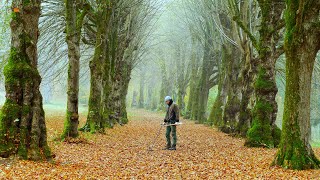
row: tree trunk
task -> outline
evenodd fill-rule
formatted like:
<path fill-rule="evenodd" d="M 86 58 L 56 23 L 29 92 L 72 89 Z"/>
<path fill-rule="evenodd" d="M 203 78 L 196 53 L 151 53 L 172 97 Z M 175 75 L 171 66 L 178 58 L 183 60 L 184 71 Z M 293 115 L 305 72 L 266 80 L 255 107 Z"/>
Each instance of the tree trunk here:
<path fill-rule="evenodd" d="M 66 32 L 67 34 L 66 41 L 68 45 L 69 69 L 68 72 L 68 81 L 67 104 L 67 111 L 66 118 L 64 126 L 64 131 L 61 138 L 70 137 L 77 137 L 78 135 L 79 114 L 78 113 L 79 82 L 80 60 L 80 42 L 82 23 L 88 9 L 88 7 L 80 11 L 81 8 L 77 4 L 76 0 L 66 0 L 65 4 L 66 8 Z"/>
<path fill-rule="evenodd" d="M 208 99 L 210 87 L 210 78 L 213 73 L 214 65 L 214 50 L 212 49 L 213 45 L 213 40 L 211 36 L 211 31 L 209 26 L 207 23 L 207 26 L 206 39 L 204 50 L 204 55 L 202 65 L 201 77 L 198 83 L 199 89 L 198 99 L 198 103 L 192 108 L 196 108 L 196 120 L 200 123 L 204 123 L 207 119 L 205 115 L 206 114 Z"/>
<path fill-rule="evenodd" d="M 104 4 L 100 4 L 105 7 L 96 13 L 97 25 L 96 41 L 95 46 L 95 50 L 93 58 L 90 62 L 90 91 L 88 112 L 87 121 L 84 127 L 83 126 L 80 130 L 93 133 L 97 132 L 104 132 L 105 124 L 102 118 L 102 110 L 103 112 L 102 103 L 102 96 L 103 78 L 105 65 L 105 61 L 108 61 L 107 54 L 107 33 L 108 35 L 107 29 L 110 15 L 110 11 L 108 7 L 107 2 L 102 3 Z"/>
<path fill-rule="evenodd" d="M 139 98 L 139 108 L 144 108 L 144 93 L 145 77 L 145 71 L 143 70 L 141 70 L 140 77 L 140 83 Z"/>
<path fill-rule="evenodd" d="M 286 85 L 285 102 L 283 120 L 283 127 L 280 147 L 274 161 L 274 165 L 279 165 L 285 168 L 303 170 L 301 169 L 320 168 L 320 162 L 316 157 L 309 142 L 311 133 L 310 118 L 310 95 L 312 74 L 316 55 L 320 48 L 320 38 L 319 17 L 320 1 L 297 1 L 287 0 L 286 19 L 286 32 L 285 43 L 286 65 Z"/>
<path fill-rule="evenodd" d="M 229 86 L 225 89 L 227 90 L 227 95 L 225 101 L 222 115 L 223 125 L 219 127 L 222 132 L 229 133 L 235 133 L 237 124 L 238 124 L 239 118 L 240 108 L 240 101 L 239 97 L 240 91 L 239 82 L 238 78 L 240 70 L 240 59 L 236 57 L 240 56 L 239 55 L 239 52 L 236 47 L 230 44 L 227 49 L 226 60 L 226 70 L 227 86 Z"/>
<path fill-rule="evenodd" d="M 164 111 L 165 109 L 164 103 L 164 99 L 168 94 L 169 96 L 168 91 L 168 86 L 167 73 L 166 66 L 165 62 L 160 62 L 161 74 L 162 78 L 161 79 L 161 84 L 159 100 L 159 105 L 158 109 Z"/>
<path fill-rule="evenodd" d="M 279 145 L 280 135 L 280 129 L 276 127 L 275 122 L 276 121 L 277 105 L 275 98 L 277 93 L 277 89 L 275 79 L 276 72 L 275 71 L 275 63 L 279 56 L 276 52 L 277 51 L 276 46 L 280 38 L 279 31 L 281 16 L 284 6 L 284 4 L 275 0 L 270 0 L 268 1 L 258 1 L 261 9 L 261 27 L 259 31 L 260 37 L 257 48 L 259 56 L 259 62 L 258 71 L 255 79 L 254 86 L 255 98 L 256 102 L 252 113 L 253 123 L 247 134 L 247 140 L 245 145 L 253 147 L 259 146 L 272 147 Z"/>
<path fill-rule="evenodd" d="M 250 100 L 253 95 L 253 85 L 252 87 L 253 81 L 253 75 L 255 71 L 255 67 L 253 63 L 251 62 L 256 61 L 251 58 L 249 46 L 247 46 L 247 48 L 244 53 L 243 58 L 245 63 L 243 64 L 240 77 L 242 86 L 241 91 L 240 112 L 239 118 L 239 122 L 237 126 L 237 132 L 240 136 L 245 137 L 246 137 L 248 129 L 249 129 L 252 122 L 251 108 L 252 106 Z"/>
<path fill-rule="evenodd" d="M 208 123 L 211 125 L 215 125 L 216 127 L 220 128 L 224 126 L 223 117 L 223 111 L 225 104 L 227 100 L 227 95 L 229 86 L 228 85 L 227 71 L 228 65 L 227 67 L 228 61 L 228 57 L 227 59 L 228 50 L 227 48 L 224 44 L 222 47 L 222 58 L 221 63 L 219 66 L 219 72 L 218 89 L 218 93 L 212 108 L 208 119 Z"/>
<path fill-rule="evenodd" d="M 130 65 L 129 64 L 125 70 L 125 76 L 124 81 L 121 87 L 120 97 L 121 99 L 120 116 L 121 114 L 120 123 L 121 124 L 127 124 L 129 120 L 128 119 L 126 107 L 126 99 L 128 91 L 129 85 L 131 78 L 131 73 L 132 69 Z"/>
<path fill-rule="evenodd" d="M 23 159 L 38 160 L 46 160 L 51 159 L 52 155 L 47 143 L 47 139 L 45 119 L 42 103 L 42 96 L 39 89 L 41 78 L 37 69 L 38 60 L 37 51 L 37 45 L 39 33 L 38 24 L 40 13 L 40 0 L 25 1 L 19 0 L 13 0 L 12 5 L 13 10 L 12 14 L 11 29 L 11 51 L 8 63 L 4 69 L 6 93 L 6 101 L 1 111 L 0 118 L 0 157 L 8 157 L 11 155 L 17 155 Z"/>
<path fill-rule="evenodd" d="M 137 107 L 138 102 L 137 104 L 137 98 L 138 94 L 137 91 L 133 91 L 133 93 L 131 107 Z"/>
<path fill-rule="evenodd" d="M 195 40 L 193 38 L 193 46 L 191 58 L 191 72 L 189 88 L 189 98 L 186 110 L 185 117 L 186 119 L 190 119 L 192 115 L 192 111 L 193 107 L 192 107 L 195 97 L 196 83 L 198 72 L 198 65 L 196 61 L 196 52 L 194 42 Z"/>

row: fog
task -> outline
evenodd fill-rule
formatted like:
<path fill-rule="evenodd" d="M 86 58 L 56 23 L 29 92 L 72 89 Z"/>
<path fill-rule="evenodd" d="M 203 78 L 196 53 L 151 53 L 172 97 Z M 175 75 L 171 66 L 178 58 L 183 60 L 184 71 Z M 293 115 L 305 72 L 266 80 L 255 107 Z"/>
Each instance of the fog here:
<path fill-rule="evenodd" d="M 190 95 L 190 85 L 192 78 L 192 67 L 196 64 L 200 71 L 204 57 L 206 35 L 200 33 L 203 31 L 200 19 L 194 16 L 198 7 L 191 8 L 193 5 L 190 0 L 186 1 L 180 0 L 161 0 L 154 4 L 155 13 L 153 13 L 150 21 L 146 29 L 146 43 L 139 50 L 140 55 L 139 62 L 135 63 L 131 76 L 126 102 L 128 108 L 145 108 L 154 111 L 158 111 L 162 110 L 166 107 L 163 101 L 165 95 L 170 95 L 177 101 L 180 91 L 179 87 L 184 86 L 183 99 L 180 103 L 186 110 Z M 38 65 L 42 79 L 41 90 L 44 106 L 47 112 L 54 111 L 65 111 L 67 99 L 67 84 L 68 60 L 67 45 L 65 41 L 65 20 L 59 6 L 53 8 L 44 2 L 40 22 L 40 37 L 38 45 L 39 64 Z M 3 70 L 8 58 L 10 46 L 9 9 L 8 4 L 11 1 L 1 0 L 0 29 L 0 66 L 1 70 L 0 87 L 0 103 L 2 106 L 5 101 L 5 92 Z M 81 45 L 81 60 L 79 102 L 79 112 L 86 114 L 88 111 L 88 104 L 90 84 L 90 79 L 89 62 L 92 58 L 94 50 L 91 46 Z M 311 103 L 312 141 L 320 141 L 320 125 L 319 108 L 320 104 L 319 67 L 320 56 L 318 52 L 316 67 L 313 76 Z M 277 100 L 278 108 L 277 119 L 276 123 L 281 129 L 284 106 L 285 88 L 285 58 L 283 54 L 279 59 L 276 65 L 277 73 L 276 79 L 278 90 Z M 215 65 L 211 68 L 213 73 L 209 74 L 209 79 L 214 79 L 218 74 L 216 71 L 221 68 L 221 62 L 220 60 L 222 56 L 220 48 L 226 43 L 232 43 L 237 44 L 236 40 L 230 39 L 223 39 L 226 35 L 217 30 L 212 30 L 214 47 L 210 47 L 217 53 L 211 57 Z M 218 94 L 218 82 L 209 89 L 208 100 L 205 104 L 205 117 L 209 116 L 212 107 Z M 194 65 L 192 61 L 193 57 L 197 61 Z M 196 78 L 200 79 L 201 74 L 198 73 Z M 180 85 L 181 81 L 186 81 L 185 84 Z M 212 22 L 213 26 L 217 25 Z"/>

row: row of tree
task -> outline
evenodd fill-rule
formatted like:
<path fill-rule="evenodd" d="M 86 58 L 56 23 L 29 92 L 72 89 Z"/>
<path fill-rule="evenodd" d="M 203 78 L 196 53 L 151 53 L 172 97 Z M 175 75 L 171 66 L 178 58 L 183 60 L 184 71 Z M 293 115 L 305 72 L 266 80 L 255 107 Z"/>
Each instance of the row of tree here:
<path fill-rule="evenodd" d="M 320 161 L 316 158 L 309 142 L 311 137 L 310 108 L 311 82 L 316 56 L 320 48 L 320 33 L 319 20 L 320 2 L 315 0 L 297 1 L 260 0 L 242 1 L 230 0 L 226 1 L 208 0 L 185 0 L 171 3 L 174 7 L 182 7 L 178 13 L 176 8 L 172 18 L 178 18 L 174 22 L 183 22 L 183 28 L 175 26 L 180 35 L 173 34 L 167 35 L 166 43 L 169 49 L 169 55 L 155 49 L 156 57 L 160 63 L 159 74 L 162 82 L 160 86 L 156 86 L 160 100 L 159 104 L 163 104 L 163 97 L 172 94 L 182 110 L 182 114 L 186 118 L 192 119 L 198 122 L 216 126 L 223 132 L 246 138 L 245 146 L 254 147 L 280 147 L 273 164 L 287 168 L 298 169 L 319 168 Z M 285 93 L 284 112 L 282 122 L 282 132 L 276 125 L 277 113 L 278 109 L 276 99 L 278 91 L 276 80 L 276 74 L 285 76 Z M 206 117 L 206 111 L 210 89 L 216 84 L 218 88 L 217 96 L 211 108 L 210 114 Z M 276 68 L 276 62 L 283 64 L 284 70 Z M 140 102 L 145 93 L 140 89 Z M 186 94 L 188 98 L 188 104 L 184 104 Z M 285 54 L 285 61 L 280 58 L 281 54 Z M 183 18 L 176 15 L 183 14 Z M 182 43 L 182 39 L 187 44 Z"/>
<path fill-rule="evenodd" d="M 6 93 L 6 100 L 0 114 L 0 157 L 6 157 L 16 154 L 21 158 L 34 160 L 49 159 L 53 156 L 47 143 L 45 119 L 41 94 L 39 88 L 42 79 L 38 70 L 38 55 L 43 56 L 38 49 L 38 45 L 41 52 L 48 52 L 47 57 L 54 51 L 60 51 L 61 48 L 65 48 L 68 55 L 67 94 L 67 110 L 62 139 L 78 137 L 79 115 L 78 111 L 79 99 L 79 85 L 81 57 L 89 54 L 90 84 L 90 91 L 87 122 L 80 130 L 93 133 L 102 132 L 108 127 L 113 127 L 115 123 L 124 124 L 128 122 L 126 110 L 126 96 L 132 70 L 140 60 L 145 53 L 144 48 L 149 31 L 149 27 L 154 13 L 153 1 L 141 0 L 98 0 L 94 1 L 88 0 L 33 0 L 29 1 L 21 0 L 12 0 L 11 11 L 11 50 L 4 70 Z M 55 69 L 53 65 L 62 63 L 53 59 L 47 68 Z M 49 36 L 61 32 L 62 28 L 62 41 L 60 36 Z M 43 32 L 42 36 L 39 41 L 40 32 Z M 41 17 L 41 7 L 44 11 Z"/>

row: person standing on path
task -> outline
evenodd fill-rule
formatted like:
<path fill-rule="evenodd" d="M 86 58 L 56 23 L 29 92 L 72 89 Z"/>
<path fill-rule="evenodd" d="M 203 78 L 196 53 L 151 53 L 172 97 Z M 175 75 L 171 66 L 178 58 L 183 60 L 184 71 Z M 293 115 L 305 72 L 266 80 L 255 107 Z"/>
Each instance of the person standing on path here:
<path fill-rule="evenodd" d="M 176 125 L 172 125 L 175 124 L 177 122 L 179 122 L 179 108 L 177 104 L 175 104 L 170 96 L 166 96 L 165 99 L 165 103 L 168 105 L 166 115 L 164 121 L 165 123 L 169 125 L 169 126 L 166 127 L 166 136 L 167 144 L 164 150 L 176 150 L 177 137 L 176 132 Z M 171 143 L 171 139 L 170 134 L 172 134 L 172 145 Z"/>

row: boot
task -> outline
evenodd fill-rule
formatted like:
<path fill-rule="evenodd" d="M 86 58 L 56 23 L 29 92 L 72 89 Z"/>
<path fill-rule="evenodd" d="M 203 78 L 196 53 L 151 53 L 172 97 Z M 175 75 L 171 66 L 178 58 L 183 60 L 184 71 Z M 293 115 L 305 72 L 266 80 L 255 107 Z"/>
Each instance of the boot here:
<path fill-rule="evenodd" d="M 167 150 L 176 150 L 176 145 L 174 145 Z"/>
<path fill-rule="evenodd" d="M 168 145 L 164 148 L 162 149 L 164 150 L 168 150 L 172 147 L 169 145 Z"/>

